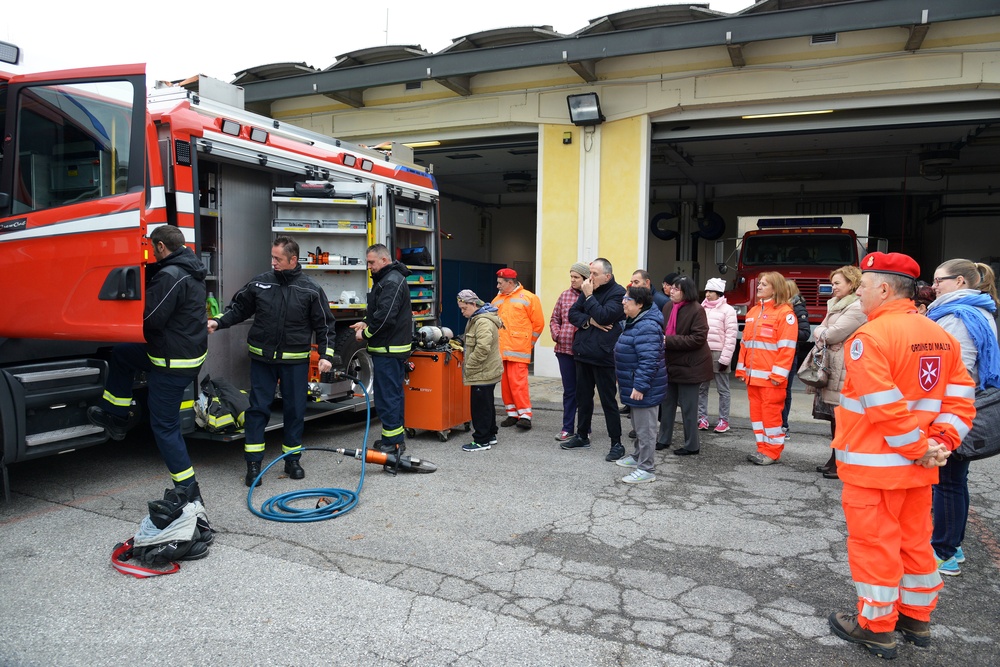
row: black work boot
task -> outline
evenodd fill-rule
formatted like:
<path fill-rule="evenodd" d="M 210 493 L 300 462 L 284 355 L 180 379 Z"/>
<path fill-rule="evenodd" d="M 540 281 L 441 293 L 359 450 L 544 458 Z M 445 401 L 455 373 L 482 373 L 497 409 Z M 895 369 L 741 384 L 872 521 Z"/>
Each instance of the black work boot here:
<path fill-rule="evenodd" d="M 892 632 L 875 633 L 862 627 L 858 622 L 858 617 L 856 613 L 847 613 L 837 612 L 830 615 L 828 620 L 833 633 L 844 640 L 862 645 L 871 653 L 883 659 L 894 659 L 897 654 L 895 634 Z"/>
<path fill-rule="evenodd" d="M 248 488 L 254 485 L 254 480 L 260 475 L 261 469 L 261 462 L 257 461 L 246 461 L 247 470 L 245 478 L 245 483 Z M 262 480 L 257 480 L 256 485 L 258 487 L 262 484 Z"/>
<path fill-rule="evenodd" d="M 286 459 L 284 463 L 284 469 L 289 478 L 297 480 L 305 478 L 305 472 L 298 459 Z"/>
<path fill-rule="evenodd" d="M 91 424 L 104 428 L 112 440 L 119 441 L 124 439 L 128 430 L 137 425 L 139 421 L 139 417 L 138 413 L 134 411 L 130 411 L 128 417 L 120 417 L 108 412 L 97 406 L 92 406 L 87 409 L 87 417 Z"/>
<path fill-rule="evenodd" d="M 374 448 L 378 451 L 389 454 L 397 455 L 401 456 L 406 449 L 405 442 L 395 443 L 388 443 L 382 440 L 377 440 L 374 445 Z"/>
<path fill-rule="evenodd" d="M 905 641 L 909 642 L 919 647 L 926 647 L 930 646 L 931 640 L 930 621 L 920 621 L 899 612 L 896 624 L 895 630 L 901 633 Z"/>

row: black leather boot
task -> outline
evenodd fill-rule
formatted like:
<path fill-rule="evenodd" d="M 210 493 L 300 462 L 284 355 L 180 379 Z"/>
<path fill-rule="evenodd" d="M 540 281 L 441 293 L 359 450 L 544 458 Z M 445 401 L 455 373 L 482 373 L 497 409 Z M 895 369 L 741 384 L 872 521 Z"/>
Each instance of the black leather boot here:
<path fill-rule="evenodd" d="M 254 485 L 254 480 L 260 475 L 261 469 L 261 463 L 253 461 L 246 461 L 247 469 L 245 479 L 245 483 L 247 487 Z M 262 483 L 262 481 L 258 480 L 255 486 L 259 487 Z"/>

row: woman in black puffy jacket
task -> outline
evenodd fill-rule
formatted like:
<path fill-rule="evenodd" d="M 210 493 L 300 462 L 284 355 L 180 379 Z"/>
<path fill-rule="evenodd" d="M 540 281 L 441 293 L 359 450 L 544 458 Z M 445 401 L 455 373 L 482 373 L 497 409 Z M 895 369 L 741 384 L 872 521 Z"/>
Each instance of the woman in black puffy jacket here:
<path fill-rule="evenodd" d="M 786 386 L 786 396 L 782 416 L 782 429 L 787 432 L 789 427 L 788 422 L 788 416 L 791 408 L 793 376 L 801 365 L 809 348 L 804 346 L 810 340 L 811 330 L 805 301 L 793 280 L 787 280 L 793 311 L 797 320 L 798 328 L 796 358 Z"/>

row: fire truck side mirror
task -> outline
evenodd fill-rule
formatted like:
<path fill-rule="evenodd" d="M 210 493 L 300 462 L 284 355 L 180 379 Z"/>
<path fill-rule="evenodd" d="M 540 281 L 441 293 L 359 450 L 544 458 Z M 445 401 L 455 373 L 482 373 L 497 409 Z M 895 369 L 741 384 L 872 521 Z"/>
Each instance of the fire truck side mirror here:
<path fill-rule="evenodd" d="M 715 262 L 721 275 L 727 273 L 728 267 L 726 263 L 724 241 L 718 239 L 715 243 Z"/>

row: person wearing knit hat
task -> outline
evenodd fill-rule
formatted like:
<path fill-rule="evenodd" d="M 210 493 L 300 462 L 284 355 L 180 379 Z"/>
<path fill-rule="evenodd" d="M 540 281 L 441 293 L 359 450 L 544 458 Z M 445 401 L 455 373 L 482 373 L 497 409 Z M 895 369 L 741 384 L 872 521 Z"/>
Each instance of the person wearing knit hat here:
<path fill-rule="evenodd" d="M 851 611 L 831 613 L 828 620 L 832 632 L 843 640 L 863 645 L 869 652 L 884 658 L 896 657 L 896 631 L 906 640 L 924 647 L 931 643 L 931 615 L 943 585 L 932 543 L 932 487 L 939 482 L 939 471 L 970 430 L 975 413 L 975 385 L 963 362 L 960 343 L 939 324 L 916 314 L 912 298 L 919 266 L 911 257 L 897 253 L 871 253 L 861 261 L 862 277 L 857 293 L 867 320 L 845 343 L 845 378 L 840 405 L 835 409 L 837 429 L 832 445 L 836 453 L 838 475 L 842 483 L 842 505 L 846 519 L 849 571 L 859 600 Z"/>
<path fill-rule="evenodd" d="M 500 331 L 500 348 L 503 361 L 503 374 L 501 380 L 501 392 L 507 416 L 499 425 L 505 427 L 515 426 L 527 430 L 532 427 L 532 410 L 528 378 L 528 369 L 531 359 L 533 346 L 541 335 L 545 322 L 541 304 L 537 296 L 523 287 L 517 280 L 517 273 L 513 269 L 503 268 L 496 272 L 498 293 L 492 301 L 504 326 Z"/>
<path fill-rule="evenodd" d="M 590 268 L 586 263 L 577 262 L 572 264 L 569 271 L 570 287 L 562 292 L 556 302 L 549 320 L 550 333 L 555 345 L 554 350 L 559 366 L 563 389 L 563 419 L 562 428 L 555 438 L 559 443 L 568 440 L 574 433 L 577 408 L 576 389 L 576 371 L 572 347 L 577 328 L 568 319 L 569 310 L 579 297 L 583 281 L 590 277 Z"/>
<path fill-rule="evenodd" d="M 494 402 L 495 384 L 501 380 L 503 365 L 500 355 L 500 331 L 503 325 L 497 313 L 497 308 L 490 304 L 486 304 L 471 290 L 466 289 L 458 293 L 458 306 L 463 316 L 469 320 L 465 330 L 464 343 L 464 357 L 462 367 L 463 384 L 470 387 L 470 410 L 473 429 L 472 442 L 462 445 L 463 451 L 470 452 L 489 450 L 497 441 L 496 436 L 498 432 Z"/>
<path fill-rule="evenodd" d="M 457 296 L 458 303 L 468 303 L 476 305 L 477 307 L 481 307 L 485 302 L 480 299 L 476 293 L 471 290 L 467 289 L 459 292 Z"/>
<path fill-rule="evenodd" d="M 729 423 L 731 398 L 729 382 L 730 377 L 729 370 L 736 345 L 738 333 L 737 313 L 724 296 L 726 281 L 720 278 L 711 278 L 706 283 L 704 300 L 701 304 L 705 311 L 709 326 L 707 340 L 712 356 L 714 376 L 719 397 L 719 419 L 713 430 L 717 433 L 727 432 L 730 428 Z M 708 418 L 708 400 L 711 381 L 700 384 L 698 399 L 698 430 L 707 430 L 711 427 Z"/>

